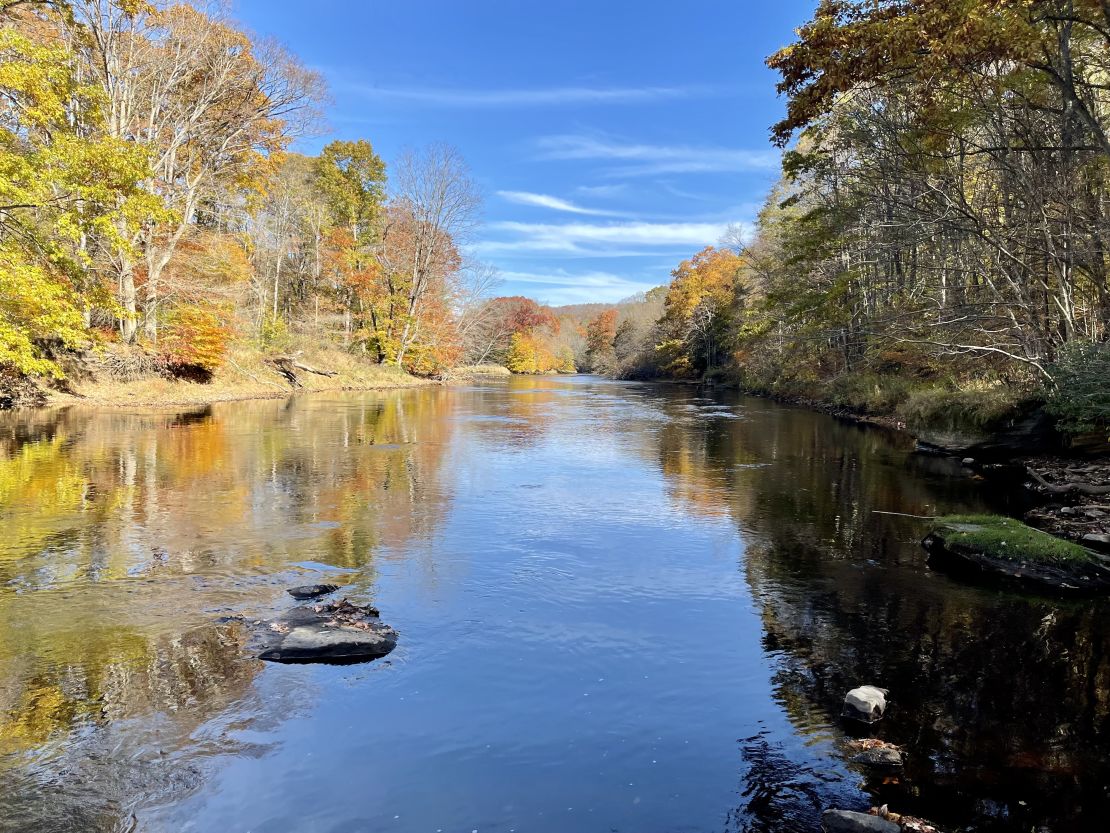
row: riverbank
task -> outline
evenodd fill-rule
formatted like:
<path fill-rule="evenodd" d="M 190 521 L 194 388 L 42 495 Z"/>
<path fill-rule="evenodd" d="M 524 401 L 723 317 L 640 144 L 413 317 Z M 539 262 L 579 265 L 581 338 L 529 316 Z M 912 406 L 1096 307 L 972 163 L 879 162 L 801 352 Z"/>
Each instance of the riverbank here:
<path fill-rule="evenodd" d="M 275 363 L 255 351 L 238 351 L 229 355 L 225 364 L 206 381 L 194 381 L 151 374 L 135 378 L 119 378 L 98 369 L 72 373 L 65 390 L 45 390 L 45 401 L 38 404 L 48 407 L 78 404 L 102 407 L 151 407 L 196 406 L 233 401 L 284 398 L 294 394 L 308 392 L 385 390 L 437 384 L 435 380 L 416 377 L 399 368 L 373 363 L 339 350 L 319 349 L 296 354 L 296 362 L 312 370 L 303 371 L 294 366 L 295 386 Z"/>
<path fill-rule="evenodd" d="M 662 383 L 738 390 L 744 394 L 829 415 L 844 421 L 896 431 L 912 439 L 920 452 L 950 457 L 964 461 L 963 470 L 971 477 L 995 480 L 1011 489 L 1020 483 L 1035 505 L 1021 515 L 1025 523 L 1063 539 L 1103 552 L 1110 552 L 1110 445 L 1098 434 L 1069 439 L 1055 431 L 1051 421 L 1035 400 L 1001 390 L 992 402 L 983 392 L 938 392 L 930 402 L 922 395 L 881 412 L 867 411 L 864 404 L 751 388 L 734 379 L 654 380 Z"/>

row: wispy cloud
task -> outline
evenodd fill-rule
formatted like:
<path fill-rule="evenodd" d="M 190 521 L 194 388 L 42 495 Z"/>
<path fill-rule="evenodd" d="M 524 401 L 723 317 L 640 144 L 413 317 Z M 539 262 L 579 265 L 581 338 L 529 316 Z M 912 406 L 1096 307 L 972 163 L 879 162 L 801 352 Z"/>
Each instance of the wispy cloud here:
<path fill-rule="evenodd" d="M 587 196 L 601 198 L 609 198 L 617 196 L 625 192 L 628 187 L 626 183 L 620 183 L 618 184 L 594 185 L 589 186 L 583 185 L 576 188 L 576 192 Z"/>
<path fill-rule="evenodd" d="M 656 256 L 666 252 L 687 252 L 718 241 L 728 229 L 728 223 L 682 223 L 632 222 L 598 224 L 588 223 L 551 224 L 514 222 L 490 223 L 486 228 L 497 235 L 497 239 L 488 239 L 475 244 L 474 249 L 484 255 L 509 254 L 544 254 L 549 256 L 590 257 L 619 257 Z"/>
<path fill-rule="evenodd" d="M 713 93 L 713 88 L 684 86 L 596 87 L 576 86 L 541 88 L 465 89 L 442 87 L 391 87 L 356 84 L 351 87 L 366 97 L 378 100 L 393 100 L 417 104 L 452 107 L 483 107 L 487 108 L 533 106 L 552 106 L 598 104 L 630 104 L 660 100 L 705 96 Z"/>
<path fill-rule="evenodd" d="M 661 145 L 630 143 L 584 135 L 567 134 L 543 137 L 537 141 L 541 159 L 606 160 L 623 164 L 611 171 L 610 175 L 636 176 L 684 173 L 770 171 L 779 165 L 780 155 L 778 151 L 729 148 L 713 146 Z"/>
<path fill-rule="evenodd" d="M 575 214 L 599 216 L 620 216 L 618 212 L 584 207 L 554 196 L 529 192 L 507 191 L 497 191 L 498 196 L 512 203 L 551 209 L 557 211 Z"/>
<path fill-rule="evenodd" d="M 553 270 L 545 272 L 501 272 L 507 282 L 537 286 L 533 293 L 539 301 L 553 305 L 580 303 L 614 303 L 641 292 L 648 291 L 663 280 L 654 283 L 635 280 L 608 272 L 596 271 L 573 273 L 562 270 Z"/>

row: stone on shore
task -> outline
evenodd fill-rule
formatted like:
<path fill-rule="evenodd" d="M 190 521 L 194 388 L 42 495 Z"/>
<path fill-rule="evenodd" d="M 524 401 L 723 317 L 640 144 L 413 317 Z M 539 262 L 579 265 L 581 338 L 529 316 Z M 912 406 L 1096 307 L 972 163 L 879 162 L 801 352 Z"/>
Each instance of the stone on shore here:
<path fill-rule="evenodd" d="M 835 809 L 831 809 L 824 812 L 822 816 L 822 829 L 827 833 L 900 833 L 901 829 L 899 825 L 875 815 L 851 811 Z"/>
<path fill-rule="evenodd" d="M 867 723 L 873 723 L 883 718 L 887 704 L 886 697 L 888 690 L 868 685 L 850 690 L 845 697 L 843 709 L 843 716 Z"/>

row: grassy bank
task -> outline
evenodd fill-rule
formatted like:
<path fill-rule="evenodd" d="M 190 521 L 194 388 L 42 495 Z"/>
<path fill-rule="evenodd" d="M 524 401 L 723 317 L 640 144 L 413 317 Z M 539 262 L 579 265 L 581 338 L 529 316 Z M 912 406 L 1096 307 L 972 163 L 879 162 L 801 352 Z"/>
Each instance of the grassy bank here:
<path fill-rule="evenodd" d="M 86 404 L 109 407 L 198 405 L 227 401 L 286 397 L 294 393 L 335 390 L 369 390 L 402 388 L 434 383 L 414 376 L 392 366 L 383 366 L 343 351 L 325 348 L 307 349 L 297 354 L 297 359 L 304 364 L 334 374 L 326 376 L 304 371 L 297 371 L 298 386 L 294 387 L 264 355 L 256 350 L 244 348 L 231 351 L 223 365 L 206 381 L 195 381 L 156 374 L 137 374 L 137 378 L 107 373 L 93 363 L 87 372 L 71 374 L 67 392 L 51 390 L 47 392 L 47 405 Z"/>
<path fill-rule="evenodd" d="M 766 380 L 739 372 L 719 376 L 718 381 L 733 384 L 746 392 L 843 416 L 850 416 L 904 430 L 917 434 L 921 432 L 940 432 L 961 435 L 971 440 L 985 437 L 1006 429 L 1010 423 L 1038 409 L 1044 401 L 1037 393 L 999 383 L 973 382 L 962 386 L 910 378 L 905 375 L 866 372 L 842 374 L 826 380 L 803 382 L 791 379 Z"/>

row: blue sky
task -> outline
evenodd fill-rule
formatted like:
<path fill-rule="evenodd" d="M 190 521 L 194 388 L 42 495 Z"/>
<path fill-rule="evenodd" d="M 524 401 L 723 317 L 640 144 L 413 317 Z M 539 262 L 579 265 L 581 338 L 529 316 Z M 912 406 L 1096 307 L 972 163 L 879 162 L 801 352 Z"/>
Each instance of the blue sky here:
<path fill-rule="evenodd" d="M 778 152 L 767 142 L 768 128 L 783 110 L 763 58 L 792 39 L 793 29 L 811 16 L 814 0 L 687 2 L 580 0 L 392 0 L 232 0 L 235 17 L 257 34 L 275 37 L 328 79 L 332 94 L 327 135 L 303 141 L 299 149 L 312 153 L 332 138 L 367 138 L 388 162 L 403 148 L 444 141 L 460 149 L 484 194 L 483 225 L 468 246 L 469 255 L 497 266 L 503 279 L 497 294 L 523 294 L 547 303 L 612 302 L 665 282 L 673 266 L 705 245 L 717 242 L 728 223 L 750 223 L 778 171 Z"/>

